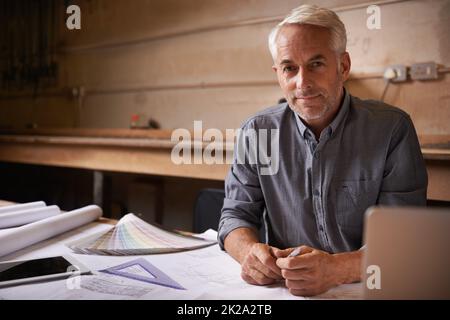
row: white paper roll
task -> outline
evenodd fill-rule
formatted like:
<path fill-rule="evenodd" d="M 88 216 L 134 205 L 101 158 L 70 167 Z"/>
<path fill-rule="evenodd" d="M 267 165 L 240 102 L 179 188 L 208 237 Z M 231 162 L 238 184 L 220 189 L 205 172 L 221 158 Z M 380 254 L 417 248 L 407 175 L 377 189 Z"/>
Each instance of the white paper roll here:
<path fill-rule="evenodd" d="M 35 222 L 19 227 L 1 232 L 0 235 L 0 256 L 3 256 L 52 237 L 63 233 L 91 222 L 102 216 L 102 209 L 95 205 L 90 205 L 79 209 L 64 213 Z"/>
<path fill-rule="evenodd" d="M 47 204 L 43 201 L 35 201 L 37 202 L 33 202 L 18 204 L 9 205 L 0 207 L 0 215 L 4 213 L 8 213 L 16 211 L 20 211 L 32 209 L 37 208 L 45 207 L 46 205 Z"/>
<path fill-rule="evenodd" d="M 23 225 L 44 219 L 53 216 L 55 216 L 61 212 L 58 206 L 55 205 L 46 207 L 39 208 L 35 208 L 27 210 L 17 211 L 6 213 L 0 215 L 0 229 L 14 227 Z"/>

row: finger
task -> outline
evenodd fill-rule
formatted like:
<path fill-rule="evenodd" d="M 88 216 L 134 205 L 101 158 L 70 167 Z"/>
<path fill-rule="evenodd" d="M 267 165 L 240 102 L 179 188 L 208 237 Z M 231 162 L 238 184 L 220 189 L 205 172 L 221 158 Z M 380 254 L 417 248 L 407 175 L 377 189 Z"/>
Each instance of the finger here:
<path fill-rule="evenodd" d="M 276 262 L 277 266 L 283 269 L 305 269 L 310 268 L 314 266 L 315 260 L 315 255 L 313 251 L 315 249 L 305 246 L 301 246 L 301 254 L 294 257 L 278 258 Z"/>
<path fill-rule="evenodd" d="M 277 280 L 268 277 L 258 270 L 255 269 L 251 269 L 245 273 L 249 276 L 259 285 L 266 285 L 274 283 Z"/>
<path fill-rule="evenodd" d="M 298 248 L 300 249 L 301 253 L 302 254 L 309 253 L 313 251 L 314 249 L 308 246 L 302 245 L 301 246 L 289 248 L 283 250 L 275 248 L 274 252 L 274 256 L 277 258 L 287 258 L 292 252 Z"/>
<path fill-rule="evenodd" d="M 290 289 L 304 289 L 302 290 L 309 289 L 313 284 L 313 282 L 309 280 L 286 280 L 285 283 L 286 287 Z"/>
<path fill-rule="evenodd" d="M 289 292 L 294 295 L 299 296 L 306 296 L 304 297 L 311 296 L 315 296 L 323 292 L 320 291 L 320 290 L 312 288 L 305 288 L 303 289 L 289 289 Z"/>
<path fill-rule="evenodd" d="M 271 249 L 274 257 L 279 258 L 284 258 L 288 256 L 295 248 L 291 248 L 285 249 L 284 250 L 272 247 Z"/>
<path fill-rule="evenodd" d="M 246 282 L 253 285 L 259 285 L 253 278 L 249 276 L 246 272 L 242 271 L 241 274 L 241 278 Z"/>
<path fill-rule="evenodd" d="M 269 284 L 275 282 L 276 276 L 272 278 L 264 274 L 260 269 L 264 267 L 255 256 L 252 256 L 248 263 L 242 265 L 242 272 L 253 279 L 254 284 L 260 285 Z M 266 270 L 268 270 L 267 267 Z"/>
<path fill-rule="evenodd" d="M 282 269 L 282 275 L 284 279 L 291 280 L 309 280 L 314 279 L 314 273 L 310 270 L 312 269 L 292 269 L 294 270 L 288 269 Z"/>
<path fill-rule="evenodd" d="M 297 296 L 306 296 L 305 291 L 306 290 L 300 289 L 289 289 L 289 292 L 294 295 Z"/>
<path fill-rule="evenodd" d="M 270 255 L 269 251 L 269 247 L 266 245 L 261 245 L 260 247 L 256 247 L 251 253 L 247 255 L 242 265 L 242 269 L 249 275 L 251 269 L 255 269 L 263 273 L 267 277 L 278 280 L 282 279 L 281 274 L 281 270 L 276 266 L 275 262 L 275 258 Z M 262 256 L 265 261 L 269 266 L 263 264 L 258 256 Z M 273 264 L 272 268 L 275 268 L 275 272 L 269 268 L 271 262 L 272 266 Z"/>
<path fill-rule="evenodd" d="M 301 252 L 301 254 L 305 254 L 313 252 L 315 249 L 311 247 L 305 245 L 301 245 L 303 246 L 300 246 Z"/>
<path fill-rule="evenodd" d="M 258 257 L 255 257 L 255 261 L 252 265 L 253 268 L 261 272 L 262 273 L 266 276 L 270 278 L 279 280 L 282 279 L 281 272 L 281 270 L 277 267 L 275 263 L 275 259 L 272 257 L 268 258 L 268 259 L 262 263 Z M 276 268 L 276 272 L 274 272 L 271 267 L 270 269 L 270 264 L 272 264 Z M 273 261 L 268 261 L 270 259 Z"/>
<path fill-rule="evenodd" d="M 310 254 L 301 255 L 301 256 L 282 258 L 278 258 L 276 261 L 276 265 L 281 269 L 307 269 L 311 268 L 314 264 L 314 262 L 311 258 Z"/>
<path fill-rule="evenodd" d="M 314 293 L 313 295 L 309 289 L 289 289 L 289 292 L 294 295 L 297 296 L 302 296 L 304 297 L 316 295 Z"/>
<path fill-rule="evenodd" d="M 264 249 L 256 252 L 255 255 L 261 264 L 264 268 L 257 268 L 265 272 L 265 274 L 269 276 L 269 273 L 273 275 L 274 274 L 276 279 L 281 279 L 281 272 L 280 268 L 276 265 L 276 260 L 272 255 L 273 250 L 269 249 Z M 270 271 L 266 272 L 267 267 Z"/>

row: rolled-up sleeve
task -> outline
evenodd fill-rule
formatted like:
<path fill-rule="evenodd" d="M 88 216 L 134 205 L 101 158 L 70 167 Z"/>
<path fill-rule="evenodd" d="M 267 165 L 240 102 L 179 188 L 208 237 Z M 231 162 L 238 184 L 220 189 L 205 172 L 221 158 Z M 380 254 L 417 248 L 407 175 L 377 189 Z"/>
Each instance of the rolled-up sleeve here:
<path fill-rule="evenodd" d="M 426 205 L 426 199 L 428 179 L 426 168 L 415 129 L 413 124 L 409 116 L 401 117 L 393 133 L 387 156 L 381 188 L 377 203 L 381 205 L 397 205 L 401 206 L 410 205 Z"/>
<path fill-rule="evenodd" d="M 237 153 L 235 149 L 235 159 L 225 181 L 225 197 L 218 229 L 218 239 L 221 249 L 224 249 L 224 241 L 227 235 L 236 228 L 245 227 L 254 229 L 257 233 L 261 225 L 261 221 L 265 206 L 264 198 L 262 192 L 258 172 L 257 164 L 238 163 L 236 159 Z"/>

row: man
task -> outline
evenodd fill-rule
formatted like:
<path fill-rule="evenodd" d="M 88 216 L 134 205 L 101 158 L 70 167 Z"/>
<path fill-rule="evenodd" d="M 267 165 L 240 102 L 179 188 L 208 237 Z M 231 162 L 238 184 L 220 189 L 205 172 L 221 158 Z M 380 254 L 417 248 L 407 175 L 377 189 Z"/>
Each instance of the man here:
<path fill-rule="evenodd" d="M 242 265 L 241 277 L 247 282 L 258 286 L 283 281 L 293 295 L 316 295 L 340 284 L 361 281 L 362 238 L 364 211 L 372 205 L 424 205 L 426 201 L 427 175 L 416 133 L 410 117 L 400 109 L 375 101 L 364 101 L 350 95 L 343 86 L 349 75 L 351 63 L 349 54 L 346 50 L 346 29 L 334 11 L 309 5 L 304 5 L 293 10 L 269 35 L 269 45 L 274 62 L 273 67 L 287 102 L 264 111 L 248 119 L 243 126 L 243 130 L 279 130 L 279 168 L 275 174 L 261 174 L 261 165 L 234 162 L 226 180 L 226 194 L 219 227 L 219 244 Z M 263 221 L 266 227 L 266 244 L 260 242 L 257 231 Z M 289 256 L 296 247 L 300 247 L 300 255 Z"/>

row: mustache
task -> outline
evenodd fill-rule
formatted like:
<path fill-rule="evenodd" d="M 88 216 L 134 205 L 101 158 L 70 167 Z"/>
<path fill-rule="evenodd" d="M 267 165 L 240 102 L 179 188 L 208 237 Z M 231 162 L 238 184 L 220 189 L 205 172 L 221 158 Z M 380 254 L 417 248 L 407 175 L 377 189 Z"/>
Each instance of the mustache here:
<path fill-rule="evenodd" d="M 310 97 L 314 97 L 319 95 L 323 95 L 323 93 L 321 90 L 313 89 L 310 89 L 306 90 L 296 90 L 293 94 L 294 97 L 297 98 Z"/>

